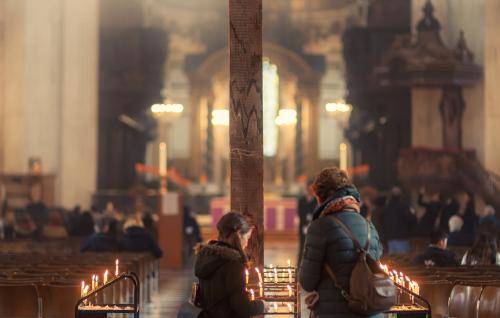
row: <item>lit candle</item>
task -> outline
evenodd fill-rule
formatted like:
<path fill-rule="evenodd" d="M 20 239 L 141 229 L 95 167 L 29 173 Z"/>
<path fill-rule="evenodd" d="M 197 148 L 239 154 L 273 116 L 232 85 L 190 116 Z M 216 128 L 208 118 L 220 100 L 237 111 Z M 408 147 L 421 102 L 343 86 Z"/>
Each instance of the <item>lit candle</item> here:
<path fill-rule="evenodd" d="M 259 282 L 259 293 L 260 297 L 263 297 L 263 287 L 262 282 Z"/>
<path fill-rule="evenodd" d="M 278 277 L 277 270 L 278 269 L 274 268 L 274 280 L 277 285 L 278 282 Z"/>
<path fill-rule="evenodd" d="M 84 291 L 85 287 L 85 283 L 83 280 L 81 283 L 81 297 L 84 297 L 85 295 Z"/>
<path fill-rule="evenodd" d="M 255 271 L 257 272 L 258 276 L 259 282 L 262 282 L 262 276 L 258 268 L 256 266 Z"/>
<path fill-rule="evenodd" d="M 95 288 L 95 276 L 96 275 L 92 274 L 92 280 L 91 287 L 93 291 Z"/>
<path fill-rule="evenodd" d="M 165 142 L 161 142 L 159 145 L 159 172 L 161 177 L 165 177 L 166 176 L 167 168 L 167 147 Z"/>
<path fill-rule="evenodd" d="M 290 313 L 293 313 L 293 308 L 291 304 L 289 303 L 287 303 L 287 306 Z"/>
<path fill-rule="evenodd" d="M 106 269 L 103 276 L 103 284 L 106 284 L 108 280 L 108 277 L 109 273 L 107 269 Z"/>
<path fill-rule="evenodd" d="M 95 275 L 95 278 L 96 288 L 100 287 L 99 286 L 99 276 L 97 275 Z"/>
<path fill-rule="evenodd" d="M 289 282 L 291 285 L 293 282 L 292 277 L 292 273 L 291 268 L 288 268 L 288 272 Z"/>
<path fill-rule="evenodd" d="M 290 285 L 287 285 L 288 292 L 288 296 L 291 297 L 292 297 L 293 293 L 293 291 Z"/>
<path fill-rule="evenodd" d="M 415 288 L 415 294 L 420 295 L 420 291 L 419 286 L 417 282 L 414 282 Z"/>
<path fill-rule="evenodd" d="M 84 296 L 88 293 L 89 289 L 89 285 L 85 285 L 84 289 L 83 290 L 83 294 Z"/>
<path fill-rule="evenodd" d="M 120 260 L 116 259 L 115 264 L 115 276 L 118 276 L 119 274 L 119 261 Z"/>
<path fill-rule="evenodd" d="M 253 302 L 255 299 L 255 294 L 253 289 L 250 289 L 251 299 Z"/>
<path fill-rule="evenodd" d="M 245 271 L 245 280 L 247 286 L 249 283 L 249 272 L 247 268 Z"/>

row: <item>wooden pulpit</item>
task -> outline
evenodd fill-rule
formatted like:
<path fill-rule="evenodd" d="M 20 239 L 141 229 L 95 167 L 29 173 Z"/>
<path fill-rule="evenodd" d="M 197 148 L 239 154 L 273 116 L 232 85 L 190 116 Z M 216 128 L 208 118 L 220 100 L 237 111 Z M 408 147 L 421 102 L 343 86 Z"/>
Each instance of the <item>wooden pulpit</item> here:
<path fill-rule="evenodd" d="M 166 192 L 161 194 L 160 193 L 159 208 L 159 224 L 158 228 L 159 240 L 159 244 L 163 251 L 163 256 L 160 260 L 160 267 L 163 269 L 181 269 L 183 265 L 182 249 L 183 251 L 183 211 L 182 198 L 180 194 L 175 192 Z"/>

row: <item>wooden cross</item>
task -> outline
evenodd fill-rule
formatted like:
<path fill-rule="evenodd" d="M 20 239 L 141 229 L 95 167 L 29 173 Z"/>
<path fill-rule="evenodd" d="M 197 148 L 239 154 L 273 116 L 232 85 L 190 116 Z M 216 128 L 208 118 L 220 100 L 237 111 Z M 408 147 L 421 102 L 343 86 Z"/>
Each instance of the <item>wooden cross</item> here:
<path fill-rule="evenodd" d="M 262 97 L 262 0 L 229 0 L 230 37 L 229 35 L 230 58 L 230 141 L 231 177 L 231 209 L 247 215 L 252 221 L 256 228 L 249 243 L 248 250 L 256 265 L 263 265 L 264 259 L 263 215 L 263 116 Z"/>

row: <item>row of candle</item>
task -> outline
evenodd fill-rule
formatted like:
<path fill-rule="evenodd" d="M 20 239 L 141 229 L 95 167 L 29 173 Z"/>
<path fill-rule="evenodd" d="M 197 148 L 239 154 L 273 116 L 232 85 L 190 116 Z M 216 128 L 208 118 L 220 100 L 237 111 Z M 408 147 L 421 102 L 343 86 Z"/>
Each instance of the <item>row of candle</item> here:
<path fill-rule="evenodd" d="M 409 290 L 418 295 L 420 294 L 420 288 L 418 284 L 418 283 L 412 280 L 401 272 L 398 273 L 396 270 L 390 270 L 388 266 L 384 264 L 380 264 L 380 268 L 387 274 L 388 274 L 392 281 L 397 284 Z"/>
<path fill-rule="evenodd" d="M 275 268 L 269 267 L 269 269 L 272 269 L 272 273 L 270 275 L 266 275 L 274 279 L 274 283 L 276 284 L 280 283 L 278 272 L 278 268 L 274 267 Z M 288 282 L 289 284 L 293 284 L 293 278 L 292 269 L 289 267 L 287 271 L 288 275 Z M 256 266 L 255 271 L 257 274 L 259 283 L 263 283 L 263 277 L 261 271 Z M 245 281 L 248 286 L 249 283 L 249 279 L 250 273 L 247 268 L 247 270 L 245 270 Z M 266 272 L 263 273 L 266 274 Z M 265 268 L 264 271 L 266 270 Z"/>
<path fill-rule="evenodd" d="M 263 285 L 260 281 L 259 284 L 259 295 L 260 297 L 264 297 L 264 290 Z M 288 297 L 292 297 L 294 295 L 293 288 L 289 285 L 287 285 Z M 255 300 L 255 291 L 252 289 L 249 290 L 251 300 Z"/>
<path fill-rule="evenodd" d="M 81 283 L 81 297 L 85 296 L 99 287 L 99 275 L 95 275 L 93 274 L 91 278 L 91 286 L 87 285 L 84 280 Z M 109 271 L 106 269 L 103 274 L 103 285 L 105 285 L 108 281 Z M 115 261 L 115 277 L 118 277 L 119 273 L 119 261 L 117 258 Z"/>

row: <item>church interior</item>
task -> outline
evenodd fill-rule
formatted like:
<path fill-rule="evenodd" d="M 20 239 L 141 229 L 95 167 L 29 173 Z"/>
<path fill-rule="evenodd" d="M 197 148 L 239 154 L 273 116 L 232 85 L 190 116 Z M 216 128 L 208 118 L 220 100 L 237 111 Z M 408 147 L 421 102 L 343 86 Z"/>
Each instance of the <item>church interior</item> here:
<path fill-rule="evenodd" d="M 309 317 L 310 310 L 320 317 L 321 305 L 308 305 L 305 275 L 312 226 L 324 217 L 325 202 L 319 194 L 320 175 L 331 166 L 345 172 L 355 192 L 341 198 L 355 199 L 355 210 L 376 230 L 381 250 L 377 265 L 397 289 L 397 303 L 377 317 L 474 317 L 500 317 L 500 147 L 496 144 L 500 114 L 500 0 L 0 0 L 0 317 L 23 318 L 186 317 L 177 314 L 195 292 L 197 245 L 221 238 L 221 224 L 230 210 L 245 215 L 252 227 L 247 249 L 249 265 L 244 274 L 246 301 L 265 303 L 261 317 Z"/>

